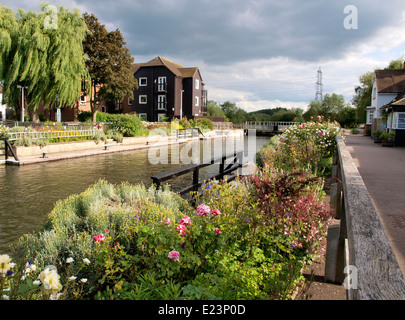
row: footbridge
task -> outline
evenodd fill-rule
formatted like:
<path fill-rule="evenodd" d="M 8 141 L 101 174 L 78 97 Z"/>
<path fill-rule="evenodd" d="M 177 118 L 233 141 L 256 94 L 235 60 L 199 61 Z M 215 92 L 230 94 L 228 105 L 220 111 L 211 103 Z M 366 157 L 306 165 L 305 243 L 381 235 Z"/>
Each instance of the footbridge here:
<path fill-rule="evenodd" d="M 281 132 L 291 126 L 301 123 L 297 122 L 290 122 L 270 121 L 248 121 L 243 124 L 243 128 L 246 135 L 248 134 L 248 130 L 256 130 L 256 134 L 259 135 L 273 135 Z"/>

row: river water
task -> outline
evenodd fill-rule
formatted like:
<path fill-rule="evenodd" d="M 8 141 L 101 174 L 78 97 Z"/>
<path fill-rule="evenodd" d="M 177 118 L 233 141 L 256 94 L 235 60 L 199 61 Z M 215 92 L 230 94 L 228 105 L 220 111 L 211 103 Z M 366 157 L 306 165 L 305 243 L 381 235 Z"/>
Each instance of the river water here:
<path fill-rule="evenodd" d="M 0 166 L 0 254 L 11 253 L 9 245 L 23 234 L 35 231 L 41 226 L 47 216 L 51 211 L 56 201 L 64 199 L 73 194 L 77 194 L 82 192 L 100 179 L 104 179 L 111 183 L 116 184 L 126 181 L 132 184 L 142 183 L 146 186 L 150 186 L 152 181 L 150 176 L 184 166 L 185 164 L 181 157 L 177 164 L 172 164 L 171 157 L 174 148 L 170 147 L 155 149 L 146 149 L 113 153 L 73 159 L 22 166 Z M 191 184 L 191 178 L 184 176 L 169 182 L 175 190 Z M 222 148 L 223 152 L 233 151 L 224 139 L 211 140 L 212 150 Z M 218 172 L 218 166 L 210 166 L 200 170 L 200 180 L 205 179 Z M 267 137 L 255 137 L 255 150 L 260 148 L 270 139 Z M 150 164 L 163 155 L 167 150 L 169 155 L 169 163 L 162 164 L 163 160 L 156 164 Z M 237 139 L 244 139 L 243 144 L 246 152 L 252 145 L 252 140 L 247 141 L 247 137 L 242 136 Z M 180 151 L 187 147 L 191 154 L 190 143 L 178 145 Z M 202 142 L 198 142 L 201 152 L 204 146 Z M 155 160 L 151 161 L 154 156 Z"/>

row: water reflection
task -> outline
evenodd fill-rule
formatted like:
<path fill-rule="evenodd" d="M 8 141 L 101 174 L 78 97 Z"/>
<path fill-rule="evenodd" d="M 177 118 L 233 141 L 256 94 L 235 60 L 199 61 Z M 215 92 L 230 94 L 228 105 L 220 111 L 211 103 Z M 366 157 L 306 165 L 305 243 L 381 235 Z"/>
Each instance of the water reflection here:
<path fill-rule="evenodd" d="M 181 167 L 185 164 L 165 164 L 151 165 L 148 156 L 149 149 L 131 151 L 51 162 L 17 167 L 13 166 L 0 166 L 0 254 L 10 253 L 9 244 L 25 233 L 35 231 L 43 222 L 46 216 L 52 209 L 56 201 L 66 198 L 72 194 L 77 194 L 83 191 L 90 185 L 103 178 L 111 183 L 120 183 L 127 180 L 130 184 L 143 183 L 147 186 L 151 185 L 151 177 L 155 174 Z M 171 181 L 174 190 L 178 190 L 191 182 L 191 176 L 185 182 L 185 177 L 181 177 Z M 202 179 L 218 172 L 218 167 L 211 166 L 201 170 Z M 257 137 L 256 148 L 260 148 L 269 139 L 265 137 Z M 217 147 L 221 144 L 213 142 L 212 147 Z M 168 154 L 170 159 L 172 150 L 169 146 Z"/>

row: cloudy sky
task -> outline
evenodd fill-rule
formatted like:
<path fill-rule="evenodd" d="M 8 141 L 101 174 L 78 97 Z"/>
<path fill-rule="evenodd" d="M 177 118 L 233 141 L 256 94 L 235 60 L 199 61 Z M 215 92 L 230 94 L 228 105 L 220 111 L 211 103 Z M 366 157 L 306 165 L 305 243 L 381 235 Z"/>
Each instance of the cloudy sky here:
<path fill-rule="evenodd" d="M 228 100 L 249 111 L 277 107 L 299 107 L 305 109 L 311 100 L 315 98 L 318 68 L 322 70 L 323 93 L 343 94 L 347 102 L 351 101 L 360 75 L 378 68 L 385 68 L 391 60 L 405 57 L 405 5 L 403 0 L 388 0 L 384 1 L 368 0 L 223 0 L 95 0 L 60 0 L 47 2 L 92 13 L 110 30 L 120 29 L 136 62 L 147 62 L 158 55 L 188 67 L 199 66 L 210 99 L 222 103 Z M 40 1 L 24 0 L 2 0 L 3 4 L 14 10 L 18 8 L 39 10 Z M 343 11 L 347 5 L 351 6 L 349 11 Z"/>

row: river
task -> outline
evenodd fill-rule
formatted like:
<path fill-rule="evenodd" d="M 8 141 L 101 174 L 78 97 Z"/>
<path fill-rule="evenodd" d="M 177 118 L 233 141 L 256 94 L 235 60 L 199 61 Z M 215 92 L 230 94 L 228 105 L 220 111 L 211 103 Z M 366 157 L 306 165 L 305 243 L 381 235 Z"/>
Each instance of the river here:
<path fill-rule="evenodd" d="M 51 211 L 56 201 L 66 198 L 70 195 L 82 192 L 100 179 L 104 179 L 111 183 L 117 184 L 126 181 L 132 184 L 143 183 L 146 187 L 152 184 L 151 176 L 186 165 L 182 163 L 172 165 L 170 159 L 168 164 L 151 164 L 151 148 L 139 150 L 113 153 L 73 159 L 22 166 L 0 166 L 0 254 L 11 253 L 9 245 L 23 234 L 35 231 L 41 226 L 47 216 Z M 201 170 L 202 179 L 207 178 L 217 172 L 218 168 L 214 168 L 210 166 Z M 270 137 L 256 137 L 256 151 L 268 141 Z M 178 182 L 174 181 L 173 185 L 191 185 L 191 180 L 186 181 L 183 176 Z M 245 151 L 249 144 L 244 136 Z M 218 142 L 213 141 L 212 148 L 218 147 Z M 165 149 L 161 148 L 157 154 L 161 156 Z M 172 148 L 168 147 L 169 158 Z M 179 147 L 184 148 L 188 144 L 184 144 Z M 222 147 L 225 153 L 225 142 Z M 204 148 L 201 142 L 200 149 Z"/>

